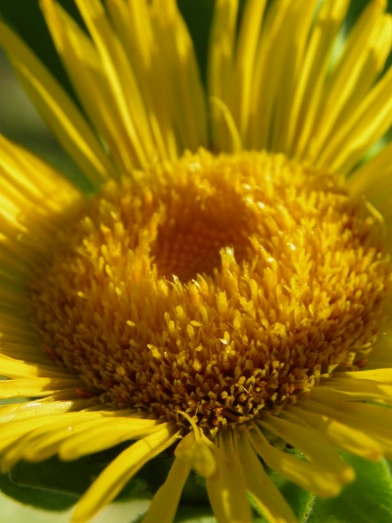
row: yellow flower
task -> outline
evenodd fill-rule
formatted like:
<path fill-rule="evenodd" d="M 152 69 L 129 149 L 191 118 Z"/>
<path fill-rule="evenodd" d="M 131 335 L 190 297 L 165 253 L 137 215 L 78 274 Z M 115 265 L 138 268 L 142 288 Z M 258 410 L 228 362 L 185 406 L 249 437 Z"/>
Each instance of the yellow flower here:
<path fill-rule="evenodd" d="M 0 38 L 26 89 L 57 138 L 98 189 L 94 197 L 83 195 L 45 162 L 0 137 L 0 373 L 10 379 L 0 383 L 0 398 L 34 398 L 30 401 L 0 407 L 0 453 L 3 472 L 21 459 L 37 462 L 58 454 L 62 460 L 71 460 L 134 440 L 102 473 L 78 503 L 71 521 L 84 522 L 111 501 L 144 464 L 171 446 L 176 458 L 166 481 L 158 491 L 143 522 L 172 522 L 190 469 L 205 477 L 212 508 L 219 523 L 252 522 L 247 492 L 271 522 L 295 522 L 293 511 L 263 469 L 262 462 L 303 488 L 324 497 L 337 495 L 343 484 L 354 479 L 353 469 L 337 454 L 339 448 L 373 461 L 392 454 L 392 411 L 381 406 L 392 403 L 390 285 L 392 144 L 368 161 L 362 161 L 370 146 L 384 136 L 392 121 L 392 68 L 381 75 L 392 44 L 392 22 L 383 0 L 370 2 L 337 54 L 336 45 L 348 8 L 349 0 L 274 1 L 248 0 L 238 24 L 238 0 L 216 0 L 208 60 L 207 94 L 202 86 L 191 39 L 174 0 L 107 0 L 107 11 L 98 0 L 75 0 L 89 32 L 88 36 L 54 0 L 41 0 L 44 15 L 79 102 L 78 106 L 9 27 L 0 23 Z M 287 443 L 299 450 L 304 460 L 284 451 Z"/>

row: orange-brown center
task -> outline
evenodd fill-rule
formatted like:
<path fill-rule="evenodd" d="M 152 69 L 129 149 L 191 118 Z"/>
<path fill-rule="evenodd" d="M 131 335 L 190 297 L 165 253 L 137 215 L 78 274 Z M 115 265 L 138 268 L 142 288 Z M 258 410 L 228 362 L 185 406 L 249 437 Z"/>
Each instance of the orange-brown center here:
<path fill-rule="evenodd" d="M 198 424 L 211 430 L 228 423 L 240 423 L 256 417 L 261 409 L 278 410 L 288 402 L 293 403 L 336 368 L 357 368 L 366 363 L 365 358 L 378 331 L 390 277 L 388 257 L 383 253 L 372 218 L 357 208 L 333 178 L 298 165 L 279 155 L 247 152 L 234 156 L 214 156 L 202 149 L 197 155 L 188 154 L 173 164 L 156 166 L 118 184 L 111 182 L 86 208 L 83 216 L 60 234 L 56 251 L 38 268 L 31 284 L 31 310 L 43 345 L 49 354 L 86 382 L 86 388 L 110 406 L 140 408 L 159 418 L 178 419 L 178 411 L 187 412 Z"/>

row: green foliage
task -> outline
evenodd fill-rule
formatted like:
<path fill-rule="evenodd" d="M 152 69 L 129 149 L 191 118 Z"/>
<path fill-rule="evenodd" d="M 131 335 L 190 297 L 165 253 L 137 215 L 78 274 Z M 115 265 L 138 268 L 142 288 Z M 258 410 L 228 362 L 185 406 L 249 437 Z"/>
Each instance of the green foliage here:
<path fill-rule="evenodd" d="M 384 459 L 378 462 L 371 462 L 345 453 L 345 460 L 352 465 L 356 472 L 356 480 L 345 487 L 340 497 L 330 500 L 317 499 L 314 505 L 312 517 L 308 519 L 310 523 L 390 523 L 392 519 L 392 477 L 390 467 L 391 463 Z"/>
<path fill-rule="evenodd" d="M 356 471 L 356 480 L 345 487 L 339 497 L 331 499 L 319 499 L 288 481 L 275 472 L 269 471 L 271 480 L 276 484 L 293 509 L 300 523 L 379 523 L 390 523 L 392 519 L 392 477 L 389 462 L 385 459 L 378 462 L 372 462 L 344 453 L 343 457 Z M 47 511 L 60 512 L 70 508 L 85 491 L 107 464 L 122 449 L 116 449 L 67 463 L 61 462 L 55 458 L 36 464 L 21 462 L 16 465 L 10 474 L 0 476 L 0 488 L 6 495 L 23 503 Z M 171 466 L 174 458 L 163 454 L 146 465 L 117 498 L 116 502 L 148 500 L 164 481 Z M 205 488 L 205 481 L 192 472 L 185 486 L 176 520 L 177 523 L 193 522 L 210 523 L 214 521 Z M 263 523 L 267 521 L 250 500 L 255 512 L 255 523 Z"/>
<path fill-rule="evenodd" d="M 207 58 L 209 33 L 213 12 L 213 2 L 210 0 L 199 0 L 195 1 L 185 0 L 178 0 L 178 4 L 180 9 L 189 29 L 194 43 L 202 77 L 205 83 L 206 75 Z"/>

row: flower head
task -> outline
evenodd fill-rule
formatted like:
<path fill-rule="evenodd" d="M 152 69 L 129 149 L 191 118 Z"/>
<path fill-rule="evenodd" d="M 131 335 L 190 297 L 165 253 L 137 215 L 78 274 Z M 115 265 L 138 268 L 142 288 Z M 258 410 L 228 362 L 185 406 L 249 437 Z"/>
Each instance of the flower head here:
<path fill-rule="evenodd" d="M 338 455 L 337 448 L 373 460 L 392 453 L 391 413 L 380 405 L 392 402 L 390 338 L 390 205 L 391 144 L 371 160 L 360 163 L 370 146 L 385 134 L 391 124 L 392 69 L 380 76 L 392 43 L 391 20 L 382 1 L 371 2 L 353 29 L 337 59 L 332 54 L 349 3 L 325 0 L 318 9 L 315 1 L 247 1 L 238 25 L 236 0 L 216 0 L 209 55 L 208 100 L 202 86 L 190 36 L 174 1 L 110 0 L 106 10 L 98 0 L 77 0 L 88 35 L 52 0 L 42 0 L 42 8 L 55 43 L 85 113 L 80 110 L 15 34 L 1 23 L 0 38 L 27 89 L 62 144 L 98 188 L 93 198 L 82 194 L 42 161 L 1 137 L 0 292 L 0 364 L 8 380 L 0 383 L 2 398 L 32 397 L 31 401 L 0 407 L 2 469 L 7 470 L 19 460 L 40 461 L 57 454 L 66 461 L 136 439 L 107 467 L 78 504 L 72 521 L 85 522 L 112 499 L 145 463 L 173 445 L 175 461 L 166 481 L 156 494 L 143 523 L 173 520 L 183 487 L 191 469 L 205 478 L 213 512 L 220 523 L 253 521 L 247 491 L 271 522 L 295 522 L 293 511 L 265 472 L 262 463 L 318 496 L 337 496 L 343 484 L 354 479 L 353 469 Z M 298 449 L 304 460 L 283 451 L 286 443 Z"/>

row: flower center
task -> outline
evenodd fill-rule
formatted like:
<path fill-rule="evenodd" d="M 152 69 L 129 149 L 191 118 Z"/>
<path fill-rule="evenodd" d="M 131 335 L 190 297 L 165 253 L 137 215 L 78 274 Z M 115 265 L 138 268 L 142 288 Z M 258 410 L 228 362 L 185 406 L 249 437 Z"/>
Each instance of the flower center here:
<path fill-rule="evenodd" d="M 177 411 L 187 412 L 202 427 L 212 430 L 225 424 L 241 423 L 256 417 L 261 409 L 279 410 L 288 402 L 294 402 L 336 368 L 361 367 L 378 331 L 389 277 L 388 257 L 382 251 L 373 218 L 362 214 L 332 177 L 290 162 L 282 156 L 248 151 L 235 156 L 211 154 L 201 149 L 195 156 L 189 153 L 173 164 L 163 164 L 106 186 L 101 195 L 87 205 L 81 218 L 68 226 L 59 237 L 57 249 L 37 270 L 30 283 L 32 312 L 43 346 L 52 357 L 85 380 L 87 390 L 100 395 L 103 402 L 114 407 L 141 408 L 155 417 L 182 420 Z"/>

